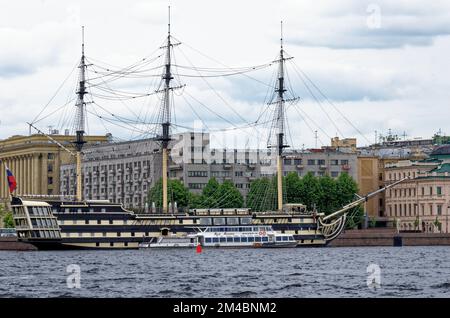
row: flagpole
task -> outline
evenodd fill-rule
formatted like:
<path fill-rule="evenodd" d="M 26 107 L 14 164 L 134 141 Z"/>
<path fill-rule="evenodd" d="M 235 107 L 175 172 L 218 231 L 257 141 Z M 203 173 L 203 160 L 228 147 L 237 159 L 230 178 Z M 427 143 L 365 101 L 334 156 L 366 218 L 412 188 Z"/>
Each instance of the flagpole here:
<path fill-rule="evenodd" d="M 7 173 L 8 167 L 7 168 L 6 164 L 4 160 L 3 162 L 5 169 L 6 176 L 6 180 L 8 183 L 8 196 L 10 204 L 11 204 L 12 200 L 11 190 L 10 192 L 8 177 Z"/>

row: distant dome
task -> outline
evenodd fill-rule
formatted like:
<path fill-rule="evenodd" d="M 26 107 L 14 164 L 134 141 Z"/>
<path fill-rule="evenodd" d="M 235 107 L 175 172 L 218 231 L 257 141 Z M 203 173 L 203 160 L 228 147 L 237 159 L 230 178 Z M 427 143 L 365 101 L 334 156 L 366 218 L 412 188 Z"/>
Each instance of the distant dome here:
<path fill-rule="evenodd" d="M 431 156 L 438 155 L 450 155 L 450 144 L 448 144 L 446 145 L 438 146 L 432 151 Z"/>

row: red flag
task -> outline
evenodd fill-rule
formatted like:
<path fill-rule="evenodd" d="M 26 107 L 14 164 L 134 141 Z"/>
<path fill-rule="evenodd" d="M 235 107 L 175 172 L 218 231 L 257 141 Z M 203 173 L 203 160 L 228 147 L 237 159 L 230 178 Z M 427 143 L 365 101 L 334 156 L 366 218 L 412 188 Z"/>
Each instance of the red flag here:
<path fill-rule="evenodd" d="M 8 167 L 6 167 L 7 179 L 10 192 L 11 194 L 17 187 L 17 183 L 15 178 L 11 171 Z"/>

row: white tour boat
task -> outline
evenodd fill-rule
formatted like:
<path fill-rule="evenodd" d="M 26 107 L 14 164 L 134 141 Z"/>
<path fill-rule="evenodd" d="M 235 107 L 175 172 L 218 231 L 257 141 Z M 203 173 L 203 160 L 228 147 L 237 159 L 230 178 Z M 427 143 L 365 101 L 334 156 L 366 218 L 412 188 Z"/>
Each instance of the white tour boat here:
<path fill-rule="evenodd" d="M 203 247 L 214 247 L 219 248 L 223 247 L 236 248 L 276 247 L 293 247 L 297 246 L 297 242 L 291 234 L 286 234 L 277 232 L 270 226 L 214 226 L 203 229 L 197 229 L 198 232 L 181 236 L 160 236 L 156 242 L 143 242 L 138 247 L 145 248 L 193 248 L 199 245 Z"/>

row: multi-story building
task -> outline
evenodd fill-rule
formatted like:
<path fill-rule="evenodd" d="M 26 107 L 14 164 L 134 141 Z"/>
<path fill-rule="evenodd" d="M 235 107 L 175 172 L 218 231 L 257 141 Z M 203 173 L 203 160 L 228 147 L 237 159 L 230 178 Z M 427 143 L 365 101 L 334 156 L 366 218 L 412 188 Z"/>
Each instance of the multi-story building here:
<path fill-rule="evenodd" d="M 122 203 L 127 207 L 144 208 L 148 191 L 161 176 L 161 155 L 158 142 L 152 139 L 100 145 L 85 148 L 85 155 L 83 161 L 84 196 L 88 199 L 109 199 L 115 202 Z M 268 150 L 242 149 L 218 149 L 210 148 L 209 133 L 188 132 L 172 136 L 173 140 L 169 144 L 170 149 L 169 178 L 181 180 L 188 189 L 195 193 L 200 193 L 210 178 L 215 177 L 220 183 L 229 179 L 244 196 L 248 193 L 252 181 L 259 177 L 275 175 L 276 154 Z M 317 176 L 328 174 L 333 177 L 337 177 L 341 173 L 349 173 L 356 181 L 357 177 L 357 158 L 355 153 L 345 153 L 328 149 L 318 149 L 314 150 L 294 151 L 287 152 L 284 161 L 285 173 L 295 172 L 302 176 L 309 172 Z M 61 193 L 67 195 L 73 195 L 75 190 L 75 164 L 61 166 L 62 181 L 61 186 Z"/>
<path fill-rule="evenodd" d="M 17 185 L 16 194 L 22 195 L 27 194 L 50 195 L 59 194 L 60 184 L 60 166 L 70 162 L 74 162 L 74 158 L 66 151 L 42 134 L 35 134 L 27 136 L 14 136 L 0 141 L 0 157 L 1 165 L 5 164 L 11 169 L 17 180 Z M 74 150 L 73 143 L 75 136 L 71 135 L 67 135 L 51 134 L 52 138 L 68 148 Z M 0 198 L 3 202 L 9 200 L 9 191 L 6 176 L 3 171 L 0 175 Z M 86 136 L 86 140 L 88 145 L 107 142 L 110 136 Z"/>
<path fill-rule="evenodd" d="M 98 199 L 96 200 L 108 199 L 114 202 L 121 203 L 128 207 L 144 207 L 148 190 L 160 177 L 161 165 L 161 155 L 158 142 L 153 139 L 142 140 L 103 144 L 89 147 L 85 147 L 82 167 L 83 195 L 85 199 Z M 61 166 L 61 194 L 66 195 L 74 195 L 76 190 L 76 184 L 75 165 L 72 163 Z"/>
<path fill-rule="evenodd" d="M 423 160 L 406 160 L 391 164 L 387 164 L 385 168 L 385 182 L 389 183 L 408 176 L 413 179 L 404 182 L 386 192 L 386 212 L 388 220 L 391 224 L 398 226 L 400 230 L 419 230 L 425 232 L 449 232 L 450 195 L 450 145 L 445 145 L 437 148 L 430 154 L 430 158 Z"/>

